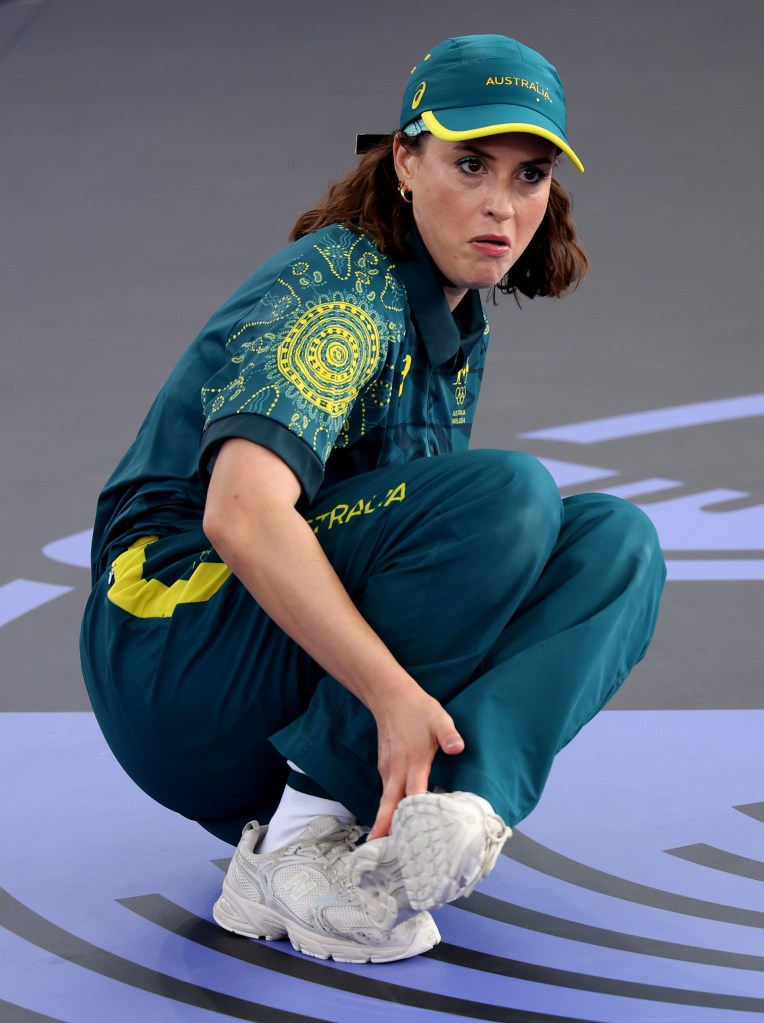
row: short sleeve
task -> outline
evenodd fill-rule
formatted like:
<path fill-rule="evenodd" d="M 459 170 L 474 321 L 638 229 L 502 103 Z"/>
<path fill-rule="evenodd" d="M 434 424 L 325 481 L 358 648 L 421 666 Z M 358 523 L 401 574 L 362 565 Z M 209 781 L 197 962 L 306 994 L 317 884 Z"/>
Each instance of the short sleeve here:
<path fill-rule="evenodd" d="M 319 233 L 277 275 L 250 313 L 233 328 L 227 339 L 225 365 L 203 386 L 202 395 L 205 416 L 201 463 L 228 436 L 244 436 L 276 451 L 294 470 L 310 498 L 320 484 L 326 462 L 360 394 L 384 367 L 392 324 L 384 293 L 391 285 L 390 263 L 366 239 L 342 227 Z"/>

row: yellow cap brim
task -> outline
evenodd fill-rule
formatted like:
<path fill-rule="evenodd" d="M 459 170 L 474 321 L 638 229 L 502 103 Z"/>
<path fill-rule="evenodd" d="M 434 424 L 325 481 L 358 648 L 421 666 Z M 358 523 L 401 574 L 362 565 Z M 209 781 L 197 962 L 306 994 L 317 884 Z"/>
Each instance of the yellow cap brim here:
<path fill-rule="evenodd" d="M 569 159 L 573 165 L 580 173 L 584 173 L 584 166 L 567 142 L 554 133 L 542 127 L 524 122 L 497 123 L 486 126 L 465 130 L 452 130 L 440 123 L 432 111 L 426 111 L 421 114 L 421 119 L 427 128 L 434 136 L 446 141 L 455 142 L 508 133 L 526 133 L 547 139 L 555 144 Z"/>

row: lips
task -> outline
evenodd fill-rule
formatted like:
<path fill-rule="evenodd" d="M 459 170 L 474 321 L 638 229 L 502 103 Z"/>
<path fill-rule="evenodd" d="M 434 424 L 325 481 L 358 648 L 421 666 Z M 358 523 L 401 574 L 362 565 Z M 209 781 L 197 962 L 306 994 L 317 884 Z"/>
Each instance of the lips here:
<path fill-rule="evenodd" d="M 476 251 L 489 257 L 500 258 L 508 255 L 511 250 L 511 242 L 506 236 L 492 235 L 481 235 L 471 239 L 469 244 Z"/>

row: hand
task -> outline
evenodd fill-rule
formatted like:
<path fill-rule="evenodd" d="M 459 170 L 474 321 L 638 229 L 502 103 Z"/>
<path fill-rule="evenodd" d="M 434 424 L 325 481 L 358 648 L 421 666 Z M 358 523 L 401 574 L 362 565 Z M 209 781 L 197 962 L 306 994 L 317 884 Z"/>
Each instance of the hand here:
<path fill-rule="evenodd" d="M 426 792 L 433 759 L 439 748 L 449 755 L 460 754 L 464 748 L 464 742 L 457 730 L 453 720 L 438 701 L 417 687 L 403 698 L 397 698 L 375 712 L 378 731 L 378 766 L 383 785 L 383 793 L 376 819 L 368 839 L 381 838 L 389 833 L 393 814 L 400 800 L 406 796 Z"/>

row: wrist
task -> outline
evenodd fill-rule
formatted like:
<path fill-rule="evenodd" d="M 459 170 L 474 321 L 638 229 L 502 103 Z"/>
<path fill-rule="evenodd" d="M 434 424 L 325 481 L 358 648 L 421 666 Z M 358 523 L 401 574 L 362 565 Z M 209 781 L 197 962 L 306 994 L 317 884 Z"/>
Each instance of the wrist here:
<path fill-rule="evenodd" d="M 371 687 L 364 702 L 377 721 L 393 708 L 399 713 L 401 707 L 408 704 L 413 709 L 415 705 L 432 699 L 408 673 L 403 673 L 383 680 L 377 679 Z"/>

